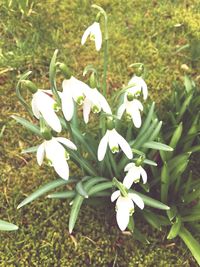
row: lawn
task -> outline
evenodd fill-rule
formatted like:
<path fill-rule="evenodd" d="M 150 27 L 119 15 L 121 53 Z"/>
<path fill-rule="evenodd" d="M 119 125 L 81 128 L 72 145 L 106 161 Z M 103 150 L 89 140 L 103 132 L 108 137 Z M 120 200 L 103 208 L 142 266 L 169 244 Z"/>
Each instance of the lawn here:
<path fill-rule="evenodd" d="M 184 244 L 180 242 L 166 241 L 167 232 L 153 229 L 143 224 L 143 231 L 149 238 L 150 244 L 142 244 L 135 240 L 133 236 L 123 234 L 118 230 L 115 220 L 115 214 L 108 209 L 98 208 L 84 206 L 79 217 L 74 233 L 71 237 L 68 232 L 69 202 L 57 200 L 40 199 L 18 211 L 16 207 L 22 199 L 44 183 L 55 178 L 55 172 L 37 165 L 35 155 L 29 154 L 21 154 L 22 150 L 37 143 L 37 139 L 20 126 L 10 117 L 14 115 L 26 116 L 25 111 L 18 101 L 15 92 L 15 87 L 21 73 L 27 70 L 32 70 L 31 78 L 39 87 L 45 89 L 49 88 L 48 73 L 49 63 L 55 49 L 59 49 L 58 59 L 68 65 L 77 78 L 83 79 L 82 74 L 84 67 L 91 63 L 101 71 L 102 54 L 95 51 L 93 45 L 88 42 L 85 46 L 80 46 L 80 40 L 85 29 L 94 21 L 95 13 L 90 7 L 93 2 L 85 0 L 70 1 L 66 0 L 38 1 L 30 0 L 26 6 L 19 5 L 26 1 L 14 1 L 2 0 L 0 4 L 0 83 L 1 105 L 0 128 L 0 153 L 1 157 L 0 166 L 0 219 L 11 221 L 19 226 L 19 230 L 15 232 L 0 232 L 0 266 L 120 266 L 197 266 Z M 117 0 L 108 1 L 104 0 L 95 2 L 108 12 L 109 34 L 109 52 L 108 93 L 116 91 L 129 81 L 132 72 L 131 63 L 140 62 L 144 63 L 146 70 L 146 81 L 148 85 L 150 97 L 164 110 L 163 103 L 171 93 L 173 83 L 183 79 L 183 71 L 181 65 L 186 64 L 189 68 L 189 72 L 197 84 L 200 80 L 198 70 L 200 66 L 199 58 L 200 36 L 199 26 L 200 16 L 200 5 L 198 0 L 179 1 Z"/>

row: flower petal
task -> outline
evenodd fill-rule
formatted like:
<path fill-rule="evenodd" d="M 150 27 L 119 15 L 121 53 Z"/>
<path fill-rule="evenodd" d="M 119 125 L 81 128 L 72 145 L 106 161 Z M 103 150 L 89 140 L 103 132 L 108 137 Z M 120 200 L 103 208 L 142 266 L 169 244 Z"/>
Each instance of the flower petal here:
<path fill-rule="evenodd" d="M 122 119 L 121 118 L 126 108 L 126 106 L 124 102 L 118 109 L 117 114 L 118 119 Z"/>
<path fill-rule="evenodd" d="M 61 157 L 62 158 L 57 158 L 57 159 L 55 158 L 53 159 L 52 164 L 55 170 L 59 176 L 65 180 L 68 180 L 69 176 L 69 167 L 67 162 L 66 159 Z"/>
<path fill-rule="evenodd" d="M 109 146 L 111 151 L 113 152 L 114 151 L 112 150 L 117 148 L 119 152 L 119 147 L 116 133 L 117 133 L 115 129 L 111 130 L 107 130 L 109 134 L 108 139 Z"/>
<path fill-rule="evenodd" d="M 108 139 L 109 135 L 108 130 L 101 140 L 98 147 L 98 153 L 97 151 L 98 156 L 98 160 L 101 161 L 104 159 L 106 152 L 108 143 Z"/>
<path fill-rule="evenodd" d="M 133 176 L 132 174 L 134 174 L 130 171 L 129 171 L 124 178 L 123 183 L 124 186 L 128 189 L 130 189 L 134 181 Z"/>
<path fill-rule="evenodd" d="M 114 129 L 116 133 L 116 138 L 118 142 L 118 143 L 122 150 L 129 159 L 132 159 L 133 158 L 133 154 L 130 146 L 126 140 L 119 134 L 118 134 L 116 130 Z"/>
<path fill-rule="evenodd" d="M 116 217 L 117 223 L 121 231 L 123 231 L 127 228 L 129 221 L 129 210 L 120 208 L 121 209 L 118 209 L 116 213 Z"/>
<path fill-rule="evenodd" d="M 35 93 L 35 99 L 38 110 L 39 110 L 47 124 L 54 130 L 57 132 L 61 132 L 62 129 L 60 121 L 56 114 L 54 110 L 55 100 L 50 96 L 43 91 L 41 89 L 39 92 L 39 89 L 37 93 Z"/>
<path fill-rule="evenodd" d="M 131 199 L 132 198 L 126 197 L 122 197 L 120 196 L 117 200 L 116 204 L 116 208 L 117 212 L 116 217 L 119 228 L 123 231 L 125 230 L 128 225 L 129 221 L 130 212 L 133 208 L 134 210 L 134 205 Z"/>
<path fill-rule="evenodd" d="M 87 124 L 89 120 L 89 116 L 91 109 L 91 101 L 89 99 L 85 98 L 83 106 L 83 117 L 86 124 Z"/>
<path fill-rule="evenodd" d="M 93 32 L 95 36 L 95 46 L 97 51 L 99 51 L 101 49 L 102 41 L 102 35 L 100 27 L 100 24 L 98 22 L 94 22 L 92 32 L 93 30 Z"/>
<path fill-rule="evenodd" d="M 37 102 L 35 97 L 34 94 L 31 102 L 32 110 L 34 115 L 38 120 L 40 117 L 40 113 L 37 106 Z"/>
<path fill-rule="evenodd" d="M 129 192 L 128 197 L 130 197 L 135 204 L 141 209 L 145 208 L 144 207 L 144 202 L 142 198 L 138 195 L 134 193 L 130 193 Z"/>
<path fill-rule="evenodd" d="M 61 99 L 62 110 L 65 118 L 68 122 L 69 121 L 72 119 L 74 112 L 74 102 L 70 91 L 68 90 L 63 90 L 63 93 Z"/>
<path fill-rule="evenodd" d="M 75 144 L 73 142 L 66 138 L 62 137 L 56 137 L 56 140 L 61 143 L 73 150 L 77 150 L 77 148 Z"/>
<path fill-rule="evenodd" d="M 45 146 L 43 142 L 41 145 L 40 144 L 37 150 L 37 154 L 36 154 L 38 165 L 41 166 L 42 165 L 45 153 Z"/>
<path fill-rule="evenodd" d="M 124 171 L 125 172 L 126 172 L 130 170 L 130 169 L 135 167 L 135 163 L 129 163 L 125 166 Z"/>
<path fill-rule="evenodd" d="M 53 167 L 60 177 L 66 180 L 69 178 L 69 169 L 68 164 L 66 160 L 65 153 L 65 148 L 55 139 L 57 138 L 53 138 L 50 140 L 45 142 L 46 157 L 51 160 Z"/>
<path fill-rule="evenodd" d="M 114 202 L 120 195 L 120 190 L 116 190 L 118 191 L 113 192 L 111 196 L 111 202 Z"/>
<path fill-rule="evenodd" d="M 96 92 L 96 94 L 98 99 L 99 99 L 100 105 L 102 109 L 105 113 L 112 114 L 111 108 L 110 107 L 105 97 L 96 89 L 97 94 Z"/>
<path fill-rule="evenodd" d="M 147 181 L 147 174 L 145 170 L 143 170 L 145 169 L 140 166 L 139 169 L 140 167 L 140 173 L 142 177 L 144 185 Z"/>
<path fill-rule="evenodd" d="M 87 39 L 91 32 L 91 29 L 92 25 L 88 27 L 85 31 L 83 35 L 81 40 L 81 44 L 84 45 Z"/>

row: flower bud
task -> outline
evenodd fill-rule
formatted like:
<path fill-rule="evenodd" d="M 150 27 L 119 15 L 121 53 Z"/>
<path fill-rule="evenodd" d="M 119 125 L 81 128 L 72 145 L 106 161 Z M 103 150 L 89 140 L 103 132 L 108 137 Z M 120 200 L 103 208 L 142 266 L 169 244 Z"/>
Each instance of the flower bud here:
<path fill-rule="evenodd" d="M 108 120 L 107 118 L 106 126 L 108 130 L 111 130 L 115 128 L 115 123 L 113 119 L 114 118 L 109 118 Z"/>
<path fill-rule="evenodd" d="M 45 128 L 43 129 L 41 129 L 41 133 L 45 140 L 51 140 L 52 139 L 52 135 L 49 129 Z"/>
<path fill-rule="evenodd" d="M 90 77 L 90 87 L 93 88 L 97 88 L 97 84 L 96 77 L 94 72 L 93 71 Z"/>
<path fill-rule="evenodd" d="M 144 160 L 144 157 L 142 156 L 140 157 L 136 160 L 135 164 L 137 167 L 141 166 Z"/>
<path fill-rule="evenodd" d="M 69 69 L 66 65 L 67 64 L 61 63 L 60 62 L 58 66 L 60 70 L 65 77 L 66 79 L 70 79 L 72 75 L 71 76 L 71 71 Z"/>
<path fill-rule="evenodd" d="M 28 80 L 22 80 L 22 82 L 21 80 L 22 84 L 26 86 L 30 92 L 34 94 L 35 93 L 37 92 L 38 88 L 37 87 L 32 81 Z"/>

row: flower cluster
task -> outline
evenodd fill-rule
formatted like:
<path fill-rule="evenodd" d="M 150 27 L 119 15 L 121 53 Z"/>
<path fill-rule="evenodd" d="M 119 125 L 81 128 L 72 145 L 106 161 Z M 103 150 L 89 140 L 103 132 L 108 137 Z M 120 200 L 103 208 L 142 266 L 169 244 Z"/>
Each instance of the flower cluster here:
<path fill-rule="evenodd" d="M 142 93 L 144 101 L 148 95 L 147 85 L 142 77 L 134 75 L 121 92 L 122 96 L 122 102 L 117 109 L 117 114 L 113 114 L 110 106 L 105 97 L 105 93 L 100 92 L 96 82 L 88 84 L 76 78 L 68 72 L 62 82 L 62 90 L 55 92 L 52 90 L 46 90 L 38 89 L 34 87 L 31 105 L 33 114 L 40 122 L 44 139 L 43 143 L 38 146 L 37 151 L 37 163 L 41 166 L 45 158 L 49 165 L 53 166 L 58 175 L 65 180 L 69 180 L 69 170 L 68 161 L 73 150 L 78 150 L 77 146 L 70 140 L 64 137 L 56 136 L 61 133 L 63 128 L 62 123 L 63 119 L 69 126 L 74 116 L 75 110 L 81 109 L 83 114 L 83 119 L 86 125 L 88 123 L 91 113 L 95 114 L 102 113 L 100 118 L 104 120 L 104 126 L 101 130 L 101 136 L 96 153 L 98 161 L 104 161 L 108 147 L 112 154 L 119 153 L 121 148 L 128 160 L 133 160 L 133 154 L 131 146 L 126 139 L 119 132 L 116 121 L 121 121 L 125 112 L 128 119 L 128 123 L 133 123 L 136 128 L 140 128 L 142 123 L 141 114 L 143 110 L 143 106 L 139 99 Z M 112 202 L 116 200 L 116 212 L 117 222 L 121 230 L 125 230 L 128 225 L 130 216 L 134 211 L 134 202 L 139 208 L 144 209 L 144 203 L 141 197 L 137 193 L 129 191 L 133 183 L 138 183 L 141 176 L 144 184 L 148 181 L 146 172 L 141 165 L 142 161 L 135 160 L 127 164 L 124 169 L 124 172 L 127 172 L 118 190 L 113 193 L 111 197 Z M 84 44 L 88 36 L 95 42 L 96 50 L 99 51 L 102 45 L 102 35 L 99 22 L 95 22 L 84 32 L 81 43 Z"/>

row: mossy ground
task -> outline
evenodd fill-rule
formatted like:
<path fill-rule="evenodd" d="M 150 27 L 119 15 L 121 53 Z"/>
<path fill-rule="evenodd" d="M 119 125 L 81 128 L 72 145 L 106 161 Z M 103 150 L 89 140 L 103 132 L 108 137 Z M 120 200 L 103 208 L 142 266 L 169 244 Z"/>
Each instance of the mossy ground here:
<path fill-rule="evenodd" d="M 23 14 L 20 10 L 16 1 L 5 1 L 0 2 L 0 12 L 1 16 L 0 27 L 1 36 L 0 43 L 0 78 L 1 108 L 0 127 L 6 126 L 0 138 L 0 193 L 0 218 L 18 224 L 19 231 L 12 233 L 0 233 L 0 266 L 139 266 L 195 266 L 193 259 L 187 251 L 186 247 L 178 242 L 167 242 L 165 232 L 156 232 L 145 225 L 141 226 L 151 242 L 150 246 L 137 243 L 132 237 L 121 234 L 118 230 L 115 223 L 114 214 L 106 215 L 104 210 L 96 210 L 85 206 L 79 217 L 73 237 L 69 235 L 67 229 L 69 209 L 69 202 L 41 199 L 18 211 L 16 209 L 17 204 L 28 194 L 47 181 L 54 179 L 54 173 L 45 167 L 39 168 L 33 155 L 21 155 L 21 150 L 39 141 L 11 119 L 11 115 L 16 114 L 25 116 L 25 112 L 18 102 L 15 93 L 15 87 L 18 75 L 26 70 L 33 70 L 32 78 L 40 88 L 48 88 L 48 68 L 50 59 L 55 49 L 59 48 L 59 60 L 67 63 L 78 77 L 82 79 L 82 72 L 85 66 L 92 63 L 100 70 L 102 65 L 102 52 L 98 53 L 94 50 L 94 46 L 89 41 L 85 47 L 80 47 L 80 40 L 83 32 L 88 25 L 92 23 L 95 17 L 95 12 L 90 8 L 92 1 L 81 0 L 77 1 L 29 1 L 29 6 Z M 147 69 L 146 81 L 149 87 L 150 97 L 158 103 L 169 94 L 174 80 L 180 80 L 183 74 L 180 68 L 182 64 L 187 64 L 194 79 L 198 82 L 197 72 L 198 64 L 192 52 L 200 37 L 199 28 L 200 12 L 200 5 L 198 0 L 178 1 L 150 1 L 146 0 L 138 1 L 114 1 L 100 0 L 95 2 L 105 8 L 109 17 L 109 46 L 110 56 L 109 61 L 108 84 L 109 92 L 116 90 L 129 80 L 132 70 L 128 67 L 131 63 L 138 62 L 144 63 Z M 180 52 L 176 51 L 186 44 L 190 44 L 190 48 Z"/>

